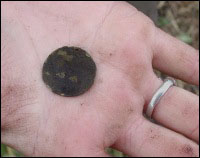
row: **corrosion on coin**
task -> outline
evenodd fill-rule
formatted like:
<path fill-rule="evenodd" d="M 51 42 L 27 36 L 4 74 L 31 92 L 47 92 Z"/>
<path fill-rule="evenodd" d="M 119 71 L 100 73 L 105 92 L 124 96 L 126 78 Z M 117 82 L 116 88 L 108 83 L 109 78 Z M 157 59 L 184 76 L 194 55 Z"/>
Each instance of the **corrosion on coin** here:
<path fill-rule="evenodd" d="M 93 60 L 89 54 L 87 52 L 80 48 L 76 47 L 69 47 L 65 46 L 56 50 L 48 56 L 48 57 L 44 63 L 42 72 L 42 76 L 43 80 L 48 87 L 55 93 L 62 96 L 77 96 L 87 91 L 92 85 L 93 84 L 96 73 L 96 66 Z"/>

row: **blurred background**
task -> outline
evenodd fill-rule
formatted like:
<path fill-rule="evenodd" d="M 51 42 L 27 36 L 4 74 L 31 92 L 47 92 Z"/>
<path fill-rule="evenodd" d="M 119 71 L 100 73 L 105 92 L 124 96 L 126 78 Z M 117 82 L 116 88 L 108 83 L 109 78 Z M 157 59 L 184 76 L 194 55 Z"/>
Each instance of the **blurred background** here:
<path fill-rule="evenodd" d="M 144 2 L 143 0 L 143 4 L 136 2 L 130 1 L 128 2 L 132 4 L 145 13 L 155 21 L 156 25 L 162 29 L 175 37 L 192 46 L 197 49 L 199 49 L 199 1 L 154 1 L 150 2 L 148 1 Z M 1 145 L 1 156 L 4 157 L 19 157 L 23 156 L 23 155 L 16 151 L 2 144 Z M 183 81 L 177 80 L 178 86 L 188 90 L 195 94 L 199 95 L 199 90 L 198 86 L 196 86 L 184 83 Z M 126 156 L 122 153 L 118 151 L 108 148 L 107 152 L 113 156 L 118 157 L 123 157 Z M 155 72 L 159 77 L 163 78 L 167 75 L 160 73 L 161 72 L 155 70 Z M 153 11 L 156 10 L 158 11 Z"/>

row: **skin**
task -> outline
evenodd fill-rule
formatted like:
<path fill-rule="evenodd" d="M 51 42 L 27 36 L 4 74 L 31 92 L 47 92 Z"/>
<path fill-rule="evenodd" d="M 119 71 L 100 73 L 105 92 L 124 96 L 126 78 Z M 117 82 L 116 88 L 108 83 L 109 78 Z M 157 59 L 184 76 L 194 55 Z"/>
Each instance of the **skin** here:
<path fill-rule="evenodd" d="M 156 107 L 153 117 L 160 125 L 151 122 L 143 117 L 143 111 L 155 91 L 162 83 L 153 72 L 153 67 L 175 77 L 190 83 L 198 85 L 199 81 L 199 58 L 198 51 L 168 35 L 155 27 L 151 20 L 126 2 L 2 2 L 2 16 L 1 68 L 2 72 L 1 83 L 2 87 L 1 94 L 1 138 L 2 142 L 29 156 L 108 156 L 104 149 L 111 146 L 116 148 L 131 156 L 198 156 L 199 128 L 199 101 L 198 96 L 177 87 L 172 87 L 164 96 Z M 93 86 L 85 94 L 75 97 L 62 97 L 51 92 L 43 82 L 41 72 L 43 63 L 49 54 L 54 50 L 64 45 L 81 47 L 90 53 L 97 66 L 97 73 Z"/>

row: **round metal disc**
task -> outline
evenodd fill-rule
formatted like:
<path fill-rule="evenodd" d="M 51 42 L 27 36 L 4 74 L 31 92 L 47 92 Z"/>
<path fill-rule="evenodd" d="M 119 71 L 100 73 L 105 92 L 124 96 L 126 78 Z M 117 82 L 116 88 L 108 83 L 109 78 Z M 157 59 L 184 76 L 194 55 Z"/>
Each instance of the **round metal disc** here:
<path fill-rule="evenodd" d="M 93 84 L 96 73 L 96 66 L 93 60 L 89 54 L 87 52 L 80 48 L 74 47 L 69 47 L 65 46 L 56 50 L 48 56 L 43 66 L 42 74 L 43 80 L 48 87 L 50 87 L 53 92 L 62 96 L 76 96 L 81 94 L 88 90 L 92 85 Z"/>

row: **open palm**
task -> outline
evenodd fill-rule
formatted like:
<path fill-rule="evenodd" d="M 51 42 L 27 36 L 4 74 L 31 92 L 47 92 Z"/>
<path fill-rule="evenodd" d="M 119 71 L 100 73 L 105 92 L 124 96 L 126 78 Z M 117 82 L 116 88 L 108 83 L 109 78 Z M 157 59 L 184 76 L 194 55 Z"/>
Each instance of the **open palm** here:
<path fill-rule="evenodd" d="M 152 66 L 171 75 L 198 85 L 198 55 L 194 49 L 172 38 L 156 28 L 150 19 L 125 2 L 5 2 L 2 9 L 2 80 L 2 141 L 27 155 L 38 156 L 106 156 L 104 148 L 112 146 L 132 156 L 198 156 L 198 145 L 194 142 L 198 142 L 198 97 L 174 86 L 163 98 L 157 107 L 153 117 L 165 128 L 146 120 L 143 116 L 143 109 L 162 82 L 154 75 Z M 54 94 L 47 88 L 42 80 L 42 67 L 45 60 L 52 51 L 63 46 L 77 46 L 89 52 L 97 65 L 97 72 L 94 84 L 86 93 L 76 97 L 64 97 Z"/>

